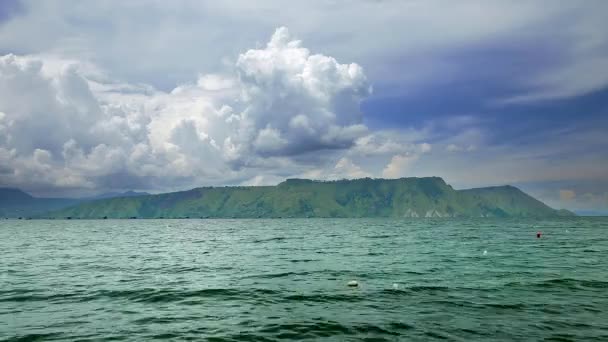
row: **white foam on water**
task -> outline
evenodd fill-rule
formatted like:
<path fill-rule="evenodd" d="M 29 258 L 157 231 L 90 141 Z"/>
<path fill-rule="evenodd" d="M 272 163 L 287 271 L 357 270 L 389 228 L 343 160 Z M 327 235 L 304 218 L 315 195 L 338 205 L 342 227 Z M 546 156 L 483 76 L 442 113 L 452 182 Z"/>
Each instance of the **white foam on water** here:
<path fill-rule="evenodd" d="M 483 255 L 487 255 L 488 252 L 486 251 L 488 250 L 484 250 L 483 253 Z"/>

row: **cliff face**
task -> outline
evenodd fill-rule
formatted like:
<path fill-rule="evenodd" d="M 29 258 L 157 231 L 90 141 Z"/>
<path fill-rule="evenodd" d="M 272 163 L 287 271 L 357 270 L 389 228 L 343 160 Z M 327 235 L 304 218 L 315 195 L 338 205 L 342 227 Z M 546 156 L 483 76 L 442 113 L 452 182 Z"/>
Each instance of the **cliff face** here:
<path fill-rule="evenodd" d="M 392 180 L 367 178 L 363 179 L 322 182 L 303 179 L 290 179 L 276 186 L 244 187 L 214 187 L 198 188 L 187 191 L 125 198 L 106 199 L 84 203 L 45 215 L 56 218 L 131 218 L 216 218 L 320 217 L 545 217 L 568 215 L 572 213 L 554 210 L 516 188 L 509 186 L 461 190 L 455 190 L 438 177 L 406 178 Z"/>

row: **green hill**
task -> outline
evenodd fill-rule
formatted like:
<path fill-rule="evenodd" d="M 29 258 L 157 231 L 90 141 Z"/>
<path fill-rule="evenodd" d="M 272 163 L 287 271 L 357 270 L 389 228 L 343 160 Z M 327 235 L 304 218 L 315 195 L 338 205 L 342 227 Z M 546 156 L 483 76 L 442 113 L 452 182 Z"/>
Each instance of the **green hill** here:
<path fill-rule="evenodd" d="M 147 193 L 141 193 L 130 191 L 122 193 L 112 193 L 102 194 L 95 197 L 83 198 L 43 198 L 35 197 L 21 190 L 13 188 L 0 188 L 0 217 L 15 218 L 21 217 L 26 218 L 73 206 L 77 204 L 97 199 L 105 198 L 137 196 L 142 195 L 147 195 Z"/>
<path fill-rule="evenodd" d="M 566 211 L 557 211 L 512 186 L 495 187 L 465 190 L 455 190 L 438 177 L 406 178 L 392 180 L 367 178 L 354 180 L 326 181 L 317 181 L 302 179 L 289 179 L 275 186 L 225 187 L 205 187 L 179 192 L 92 201 L 50 213 L 46 216 L 56 218 L 256 218 L 289 217 L 543 217 L 575 215 Z"/>

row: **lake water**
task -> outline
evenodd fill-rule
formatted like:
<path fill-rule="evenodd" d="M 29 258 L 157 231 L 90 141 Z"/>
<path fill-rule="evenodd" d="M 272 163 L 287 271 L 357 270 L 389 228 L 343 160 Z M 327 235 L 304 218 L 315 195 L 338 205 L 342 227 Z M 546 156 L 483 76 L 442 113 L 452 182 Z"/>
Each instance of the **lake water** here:
<path fill-rule="evenodd" d="M 450 220 L 330 219 L 222 220 L 144 220 L 0 221 L 0 341 L 59 340 L 63 341 L 158 340 L 262 341 L 302 339 L 343 341 L 422 340 L 575 340 L 579 341 L 608 340 L 608 218 L 576 218 L 548 220 Z M 347 287 L 350 280 L 359 281 L 360 287 Z M 542 231 L 542 238 L 536 239 L 536 231 Z"/>

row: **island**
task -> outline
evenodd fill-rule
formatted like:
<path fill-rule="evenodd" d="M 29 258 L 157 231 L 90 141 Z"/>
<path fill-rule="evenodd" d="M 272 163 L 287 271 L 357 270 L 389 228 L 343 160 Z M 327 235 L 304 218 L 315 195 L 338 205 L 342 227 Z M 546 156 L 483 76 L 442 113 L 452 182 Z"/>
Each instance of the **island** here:
<path fill-rule="evenodd" d="M 353 218 L 376 217 L 411 218 L 506 217 L 547 217 L 576 216 L 572 212 L 565 210 L 555 210 L 515 187 L 509 185 L 461 190 L 456 190 L 439 177 L 411 177 L 396 179 L 378 179 L 366 178 L 350 180 L 322 181 L 303 179 L 289 179 L 275 186 L 242 186 L 204 187 L 183 191 L 159 194 L 111 198 L 84 202 L 61 209 L 38 215 L 37 218 L 72 219 L 103 219 L 234 218 Z"/>

